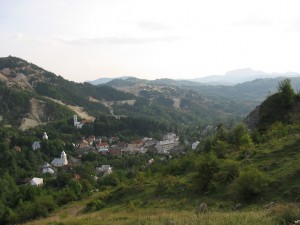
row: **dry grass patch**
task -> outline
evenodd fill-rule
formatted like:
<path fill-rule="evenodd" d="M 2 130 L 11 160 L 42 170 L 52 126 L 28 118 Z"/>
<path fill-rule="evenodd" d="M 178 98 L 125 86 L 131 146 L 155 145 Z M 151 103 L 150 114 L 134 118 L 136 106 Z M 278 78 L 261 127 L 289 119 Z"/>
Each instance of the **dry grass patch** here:
<path fill-rule="evenodd" d="M 71 214 L 60 214 L 60 216 L 56 216 L 32 222 L 27 224 L 40 225 L 44 224 L 55 225 L 109 225 L 188 225 L 186 224 L 193 225 L 234 225 L 271 225 L 276 224 L 274 219 L 267 210 L 242 211 L 242 212 L 237 211 L 223 212 L 213 211 L 197 216 L 193 210 L 189 211 L 186 210 L 182 211 L 159 209 L 140 209 L 122 210 L 117 208 L 113 209 L 105 209 L 97 212 L 86 214 L 77 215 L 75 216 Z"/>

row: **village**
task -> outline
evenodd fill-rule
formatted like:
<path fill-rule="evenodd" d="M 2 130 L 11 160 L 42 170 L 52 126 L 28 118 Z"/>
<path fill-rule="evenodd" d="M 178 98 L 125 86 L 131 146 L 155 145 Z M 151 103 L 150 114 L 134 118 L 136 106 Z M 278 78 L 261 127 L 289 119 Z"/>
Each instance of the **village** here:
<path fill-rule="evenodd" d="M 104 157 L 109 155 L 121 157 L 124 155 L 133 155 L 144 154 L 148 151 L 162 156 L 160 160 L 164 160 L 166 155 L 167 156 L 172 153 L 181 154 L 185 154 L 185 147 L 179 143 L 179 137 L 174 133 L 170 132 L 163 136 L 163 140 L 159 141 L 150 137 L 146 137 L 130 141 L 129 143 L 123 142 L 116 136 L 110 137 L 97 137 L 93 135 L 83 138 L 77 143 L 72 143 L 73 148 L 75 149 L 75 153 L 71 156 L 67 156 L 64 150 L 59 157 L 55 158 L 50 162 L 44 162 L 44 164 L 39 167 L 40 172 L 44 174 L 49 174 L 55 176 L 58 168 L 67 169 L 75 167 L 81 164 L 81 158 L 90 153 L 94 154 L 98 154 Z M 109 165 L 104 164 L 95 168 L 96 180 L 100 177 L 109 175 L 113 172 L 113 168 Z M 50 140 L 46 132 L 44 132 L 41 140 L 35 141 L 32 145 L 32 149 L 35 151 L 41 149 L 41 142 Z M 77 115 L 73 116 L 74 127 L 81 129 L 85 123 L 93 123 L 93 121 L 84 119 L 78 122 Z M 28 182 L 31 186 L 39 186 L 43 185 L 43 178 L 35 177 Z M 191 144 L 191 149 L 195 150 L 200 142 L 196 141 Z M 154 159 L 150 159 L 147 163 L 148 166 L 154 163 Z M 78 175 L 74 173 L 74 179 L 81 179 Z"/>

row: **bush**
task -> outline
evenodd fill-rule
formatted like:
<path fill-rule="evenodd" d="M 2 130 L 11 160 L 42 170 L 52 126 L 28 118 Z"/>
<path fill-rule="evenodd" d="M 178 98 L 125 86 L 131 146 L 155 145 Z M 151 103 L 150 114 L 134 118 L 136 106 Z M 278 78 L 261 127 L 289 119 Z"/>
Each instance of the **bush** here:
<path fill-rule="evenodd" d="M 236 200 L 245 202 L 249 202 L 256 199 L 261 196 L 266 192 L 268 185 L 268 180 L 258 169 L 254 168 L 251 168 L 247 170 L 242 172 L 241 172 L 239 176 L 235 179 L 229 187 L 229 194 Z"/>
<path fill-rule="evenodd" d="M 202 191 L 206 191 L 211 188 L 213 178 L 215 174 L 215 173 L 219 171 L 219 162 L 215 156 L 216 155 L 210 154 L 209 154 L 201 158 L 200 159 L 199 164 L 197 170 L 198 170 L 196 175 L 194 176 L 193 180 L 195 181 L 196 189 Z"/>
<path fill-rule="evenodd" d="M 224 141 L 216 140 L 216 142 L 212 144 L 212 149 L 219 159 L 220 158 L 225 158 L 226 153 L 230 150 L 227 149 L 229 149 L 229 145 L 228 143 Z"/>
<path fill-rule="evenodd" d="M 94 200 L 90 202 L 86 205 L 86 211 L 90 212 L 92 211 L 96 211 L 101 209 L 104 208 L 105 204 L 100 200 Z"/>
<path fill-rule="evenodd" d="M 100 186 L 117 186 L 120 182 L 119 178 L 113 174 L 105 176 L 103 176 L 99 181 Z"/>
<path fill-rule="evenodd" d="M 252 139 L 251 138 L 248 132 L 248 130 L 245 124 L 239 124 L 234 128 L 233 133 L 233 138 L 234 144 L 236 144 L 238 146 L 249 146 L 253 145 Z"/>
<path fill-rule="evenodd" d="M 239 163 L 235 161 L 231 160 L 225 160 L 223 164 L 221 169 L 220 172 L 217 173 L 215 177 L 218 182 L 226 184 L 232 182 L 237 176 L 238 178 L 239 172 Z"/>
<path fill-rule="evenodd" d="M 177 177 L 169 175 L 167 175 L 165 176 L 160 178 L 156 187 L 155 191 L 156 195 L 167 194 L 165 195 L 171 194 L 169 195 L 174 195 L 178 194 L 178 192 L 177 188 L 180 187 L 180 183 Z"/>

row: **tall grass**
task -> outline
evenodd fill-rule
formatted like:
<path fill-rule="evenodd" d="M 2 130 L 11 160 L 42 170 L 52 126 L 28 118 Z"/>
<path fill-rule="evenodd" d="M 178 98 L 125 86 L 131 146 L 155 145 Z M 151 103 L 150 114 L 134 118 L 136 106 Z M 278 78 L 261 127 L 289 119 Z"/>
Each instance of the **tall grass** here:
<path fill-rule="evenodd" d="M 77 216 L 63 214 L 63 216 L 57 215 L 37 221 L 31 222 L 27 224 L 40 225 L 90 225 L 200 225 L 198 224 L 205 225 L 275 225 L 278 220 L 266 210 L 241 211 L 232 211 L 226 212 L 210 211 L 207 213 L 197 216 L 193 210 L 189 211 L 186 210 L 180 211 L 161 209 L 140 209 L 137 208 L 129 210 L 121 210 L 121 211 L 114 209 L 104 210 L 88 214 L 76 215 Z"/>

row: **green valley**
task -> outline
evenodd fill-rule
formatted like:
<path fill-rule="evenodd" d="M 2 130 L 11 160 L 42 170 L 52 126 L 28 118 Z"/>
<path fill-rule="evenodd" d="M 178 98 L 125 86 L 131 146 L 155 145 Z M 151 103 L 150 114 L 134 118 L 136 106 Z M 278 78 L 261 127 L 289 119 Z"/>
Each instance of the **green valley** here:
<path fill-rule="evenodd" d="M 249 84 L 239 84 L 231 88 L 220 86 L 210 87 L 188 82 L 178 82 L 163 79 L 151 82 L 132 78 L 114 80 L 105 85 L 95 86 L 91 84 L 70 82 L 37 66 L 15 57 L 0 58 L 0 202 L 0 224 L 47 224 L 51 225 L 74 224 L 130 224 L 135 225 L 150 224 L 172 225 L 185 224 L 298 224 L 300 219 L 300 122 L 300 94 L 295 92 L 290 79 L 277 81 L 277 92 L 262 100 L 262 92 L 249 95 L 245 87 Z M 31 121 L 32 126 L 22 126 L 24 121 Z M 263 89 L 254 80 L 257 90 Z M 246 91 L 240 95 L 241 89 Z"/>

